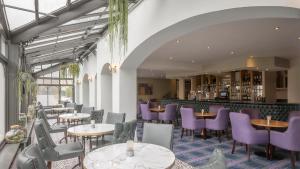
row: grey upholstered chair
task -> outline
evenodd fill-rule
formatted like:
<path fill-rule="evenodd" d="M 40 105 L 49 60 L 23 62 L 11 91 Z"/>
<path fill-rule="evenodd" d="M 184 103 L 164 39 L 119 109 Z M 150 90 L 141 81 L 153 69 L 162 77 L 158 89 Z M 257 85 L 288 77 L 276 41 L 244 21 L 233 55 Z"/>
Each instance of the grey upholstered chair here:
<path fill-rule="evenodd" d="M 137 121 L 135 120 L 132 121 L 123 123 L 116 123 L 115 125 L 115 129 L 114 131 L 112 143 L 115 144 L 128 142 L 126 141 L 130 140 L 134 140 L 136 127 L 137 125 Z"/>
<path fill-rule="evenodd" d="M 16 160 L 17 168 L 18 169 L 47 169 L 47 167 L 44 158 L 43 158 L 40 150 L 38 145 L 36 144 L 32 144 L 27 147 L 18 155 Z"/>
<path fill-rule="evenodd" d="M 82 166 L 82 161 L 84 154 L 84 150 L 82 145 L 78 142 L 65 144 L 57 145 L 54 143 L 48 131 L 45 122 L 41 119 L 37 119 L 34 125 L 35 132 L 40 150 L 41 150 L 43 158 L 47 161 L 48 161 L 48 168 L 51 168 L 52 161 L 56 161 L 74 158 L 78 156 L 79 162 Z"/>
<path fill-rule="evenodd" d="M 83 105 L 84 104 L 76 104 L 75 109 L 75 111 L 80 112 L 81 112 Z"/>
<path fill-rule="evenodd" d="M 126 114 L 124 113 L 116 113 L 108 112 L 107 117 L 105 123 L 110 124 L 121 123 L 125 122 L 125 120 Z"/>
<path fill-rule="evenodd" d="M 82 113 L 87 113 L 91 114 L 91 113 L 94 109 L 94 107 L 82 107 L 81 111 L 79 112 Z"/>
<path fill-rule="evenodd" d="M 67 144 L 67 126 L 62 124 L 50 125 L 46 117 L 46 115 L 43 109 L 41 109 L 38 111 L 38 115 L 39 119 L 43 119 L 47 128 L 48 132 L 51 133 L 55 133 L 64 132 L 64 138 L 61 139 L 60 141 L 60 143 L 62 139 L 65 139 L 65 140 Z"/>
<path fill-rule="evenodd" d="M 91 111 L 91 115 L 90 119 L 93 120 L 95 120 L 95 123 L 102 123 L 103 119 L 104 111 L 103 109 L 99 110 L 95 110 Z"/>
<path fill-rule="evenodd" d="M 210 158 L 209 159 L 208 163 L 203 166 L 202 166 L 198 169 L 225 169 L 227 168 L 226 164 L 226 160 L 224 155 L 222 151 L 223 150 L 217 149 L 215 149 L 212 154 Z"/>
<path fill-rule="evenodd" d="M 143 133 L 142 142 L 154 144 L 162 146 L 167 148 L 171 150 L 173 149 L 173 125 L 171 124 L 161 124 L 149 123 L 145 123 L 144 126 Z"/>

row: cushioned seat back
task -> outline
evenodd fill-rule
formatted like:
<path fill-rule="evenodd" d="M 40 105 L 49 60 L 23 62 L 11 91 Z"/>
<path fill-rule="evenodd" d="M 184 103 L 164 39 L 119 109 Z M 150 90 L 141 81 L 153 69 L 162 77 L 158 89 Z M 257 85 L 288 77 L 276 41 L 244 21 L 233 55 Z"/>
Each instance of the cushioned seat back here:
<path fill-rule="evenodd" d="M 46 126 L 43 119 L 37 119 L 34 125 L 35 132 L 37 139 L 39 147 L 42 153 L 44 158 L 47 160 L 57 159 L 58 158 L 58 154 L 55 150 L 56 145 L 53 141 L 47 129 L 46 130 Z"/>
<path fill-rule="evenodd" d="M 70 108 L 74 108 L 75 110 L 76 104 L 74 103 L 68 103 L 67 102 L 66 107 Z"/>
<path fill-rule="evenodd" d="M 77 112 L 81 112 L 83 105 L 84 104 L 78 104 L 80 105 L 76 104 L 75 109 Z"/>
<path fill-rule="evenodd" d="M 173 125 L 169 124 L 159 124 L 149 123 L 145 123 L 144 126 L 142 142 L 154 144 L 162 146 L 172 150 L 173 146 Z"/>
<path fill-rule="evenodd" d="M 91 113 L 94 109 L 94 107 L 82 107 L 81 113 L 87 113 L 91 114 Z"/>
<path fill-rule="evenodd" d="M 108 112 L 107 116 L 106 121 L 105 123 L 110 124 L 122 123 L 125 122 L 125 118 L 126 114 L 124 113 L 116 113 Z"/>
<path fill-rule="evenodd" d="M 129 122 L 123 123 L 117 123 L 115 124 L 115 128 L 113 136 L 113 144 L 122 143 L 124 143 L 128 141 L 129 140 L 134 140 L 135 136 L 135 133 L 137 122 L 138 121 L 134 120 Z"/>
<path fill-rule="evenodd" d="M 33 144 L 27 147 L 18 155 L 16 163 L 17 163 L 17 169 L 47 169 L 45 162 L 45 161 L 42 156 L 41 152 L 38 146 L 39 145 Z"/>
<path fill-rule="evenodd" d="M 38 118 L 44 120 L 45 123 L 48 131 L 52 130 L 51 129 L 51 127 L 48 121 L 45 113 L 43 109 L 39 109 L 41 110 L 38 110 Z"/>
<path fill-rule="evenodd" d="M 96 123 L 102 123 L 103 119 L 104 111 L 103 109 L 101 110 L 95 110 L 91 111 L 91 120 L 95 120 Z"/>

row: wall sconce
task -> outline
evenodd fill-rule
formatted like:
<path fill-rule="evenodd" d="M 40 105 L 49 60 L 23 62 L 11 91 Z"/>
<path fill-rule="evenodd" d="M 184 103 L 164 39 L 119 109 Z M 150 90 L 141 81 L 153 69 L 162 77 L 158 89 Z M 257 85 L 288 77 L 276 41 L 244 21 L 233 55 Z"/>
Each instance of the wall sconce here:
<path fill-rule="evenodd" d="M 119 66 L 114 64 L 110 64 L 109 66 L 109 70 L 113 73 L 116 73 L 118 68 L 119 68 Z"/>
<path fill-rule="evenodd" d="M 79 80 L 77 80 L 77 84 L 80 85 L 81 83 L 81 81 Z"/>
<path fill-rule="evenodd" d="M 88 80 L 91 81 L 93 80 L 93 77 L 92 76 L 88 76 Z"/>

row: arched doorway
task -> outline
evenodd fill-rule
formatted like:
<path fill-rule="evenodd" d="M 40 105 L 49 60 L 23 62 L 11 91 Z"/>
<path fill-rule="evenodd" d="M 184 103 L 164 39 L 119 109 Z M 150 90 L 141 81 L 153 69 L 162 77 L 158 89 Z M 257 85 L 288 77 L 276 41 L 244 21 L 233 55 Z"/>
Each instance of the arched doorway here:
<path fill-rule="evenodd" d="M 82 100 L 83 98 L 82 102 L 84 106 L 89 106 L 89 92 L 90 94 L 89 89 L 89 83 L 88 76 L 89 75 L 85 74 L 82 81 Z"/>
<path fill-rule="evenodd" d="M 112 75 L 110 70 L 109 67 L 110 63 L 109 65 L 108 63 L 104 65 L 101 71 L 101 108 L 104 109 L 105 114 L 110 111 L 112 111 Z M 103 116 L 106 117 L 106 116 L 107 115 Z"/>

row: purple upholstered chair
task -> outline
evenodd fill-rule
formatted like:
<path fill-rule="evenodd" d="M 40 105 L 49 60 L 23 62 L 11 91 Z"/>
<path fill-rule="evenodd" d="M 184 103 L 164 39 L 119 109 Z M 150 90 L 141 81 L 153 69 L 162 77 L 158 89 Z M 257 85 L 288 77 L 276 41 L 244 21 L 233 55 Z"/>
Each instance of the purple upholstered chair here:
<path fill-rule="evenodd" d="M 218 110 L 222 108 L 224 108 L 224 106 L 220 105 L 210 105 L 209 108 L 209 112 L 214 113 L 218 113 Z"/>
<path fill-rule="evenodd" d="M 288 122 L 292 117 L 299 116 L 300 116 L 300 111 L 291 111 L 290 113 L 289 111 Z"/>
<path fill-rule="evenodd" d="M 259 119 L 260 118 L 260 114 L 261 114 L 259 109 L 245 108 L 244 108 L 240 110 L 240 113 L 248 114 L 251 120 L 252 119 Z"/>
<path fill-rule="evenodd" d="M 183 135 L 185 130 L 189 130 L 192 131 L 192 138 L 194 138 L 194 136 L 195 130 L 199 130 L 205 128 L 205 121 L 202 119 L 198 119 L 194 116 L 194 112 L 192 108 L 183 108 L 183 107 L 180 109 L 182 121 L 182 128 L 181 139 Z"/>
<path fill-rule="evenodd" d="M 291 117 L 289 121 L 289 126 L 287 130 L 285 132 L 271 131 L 270 136 L 270 143 L 275 146 L 286 150 L 290 151 L 291 160 L 292 168 L 295 169 L 295 152 L 300 152 L 300 133 L 299 135 L 300 127 L 300 116 L 293 116 L 295 117 Z"/>
<path fill-rule="evenodd" d="M 225 130 L 227 131 L 229 119 L 229 115 L 230 109 L 228 108 L 220 108 L 218 111 L 217 115 L 215 119 L 206 119 L 205 123 L 206 127 L 206 129 L 215 130 L 217 131 L 217 133 L 220 143 L 221 141 L 221 131 Z"/>
<path fill-rule="evenodd" d="M 232 127 L 232 136 L 234 141 L 233 142 L 232 154 L 233 154 L 235 150 L 235 146 L 236 142 L 238 142 L 246 144 L 247 149 L 248 153 L 248 160 L 250 160 L 250 145 L 257 144 L 268 144 L 268 132 L 265 130 L 257 130 L 251 125 L 249 116 L 243 113 L 231 112 L 230 115 L 230 119 Z"/>
<path fill-rule="evenodd" d="M 195 113 L 196 110 L 195 105 L 191 104 L 184 104 L 186 105 L 181 105 L 182 108 L 192 108 Z"/>
<path fill-rule="evenodd" d="M 142 116 L 142 119 L 145 120 L 149 121 L 154 120 L 158 120 L 158 113 L 154 112 L 151 112 L 149 109 L 149 104 L 140 104 Z"/>
<path fill-rule="evenodd" d="M 173 122 L 171 121 L 176 120 L 176 114 L 177 104 L 167 104 L 165 107 L 165 112 L 161 113 L 159 113 L 159 120 L 165 121 L 169 121 Z"/>

